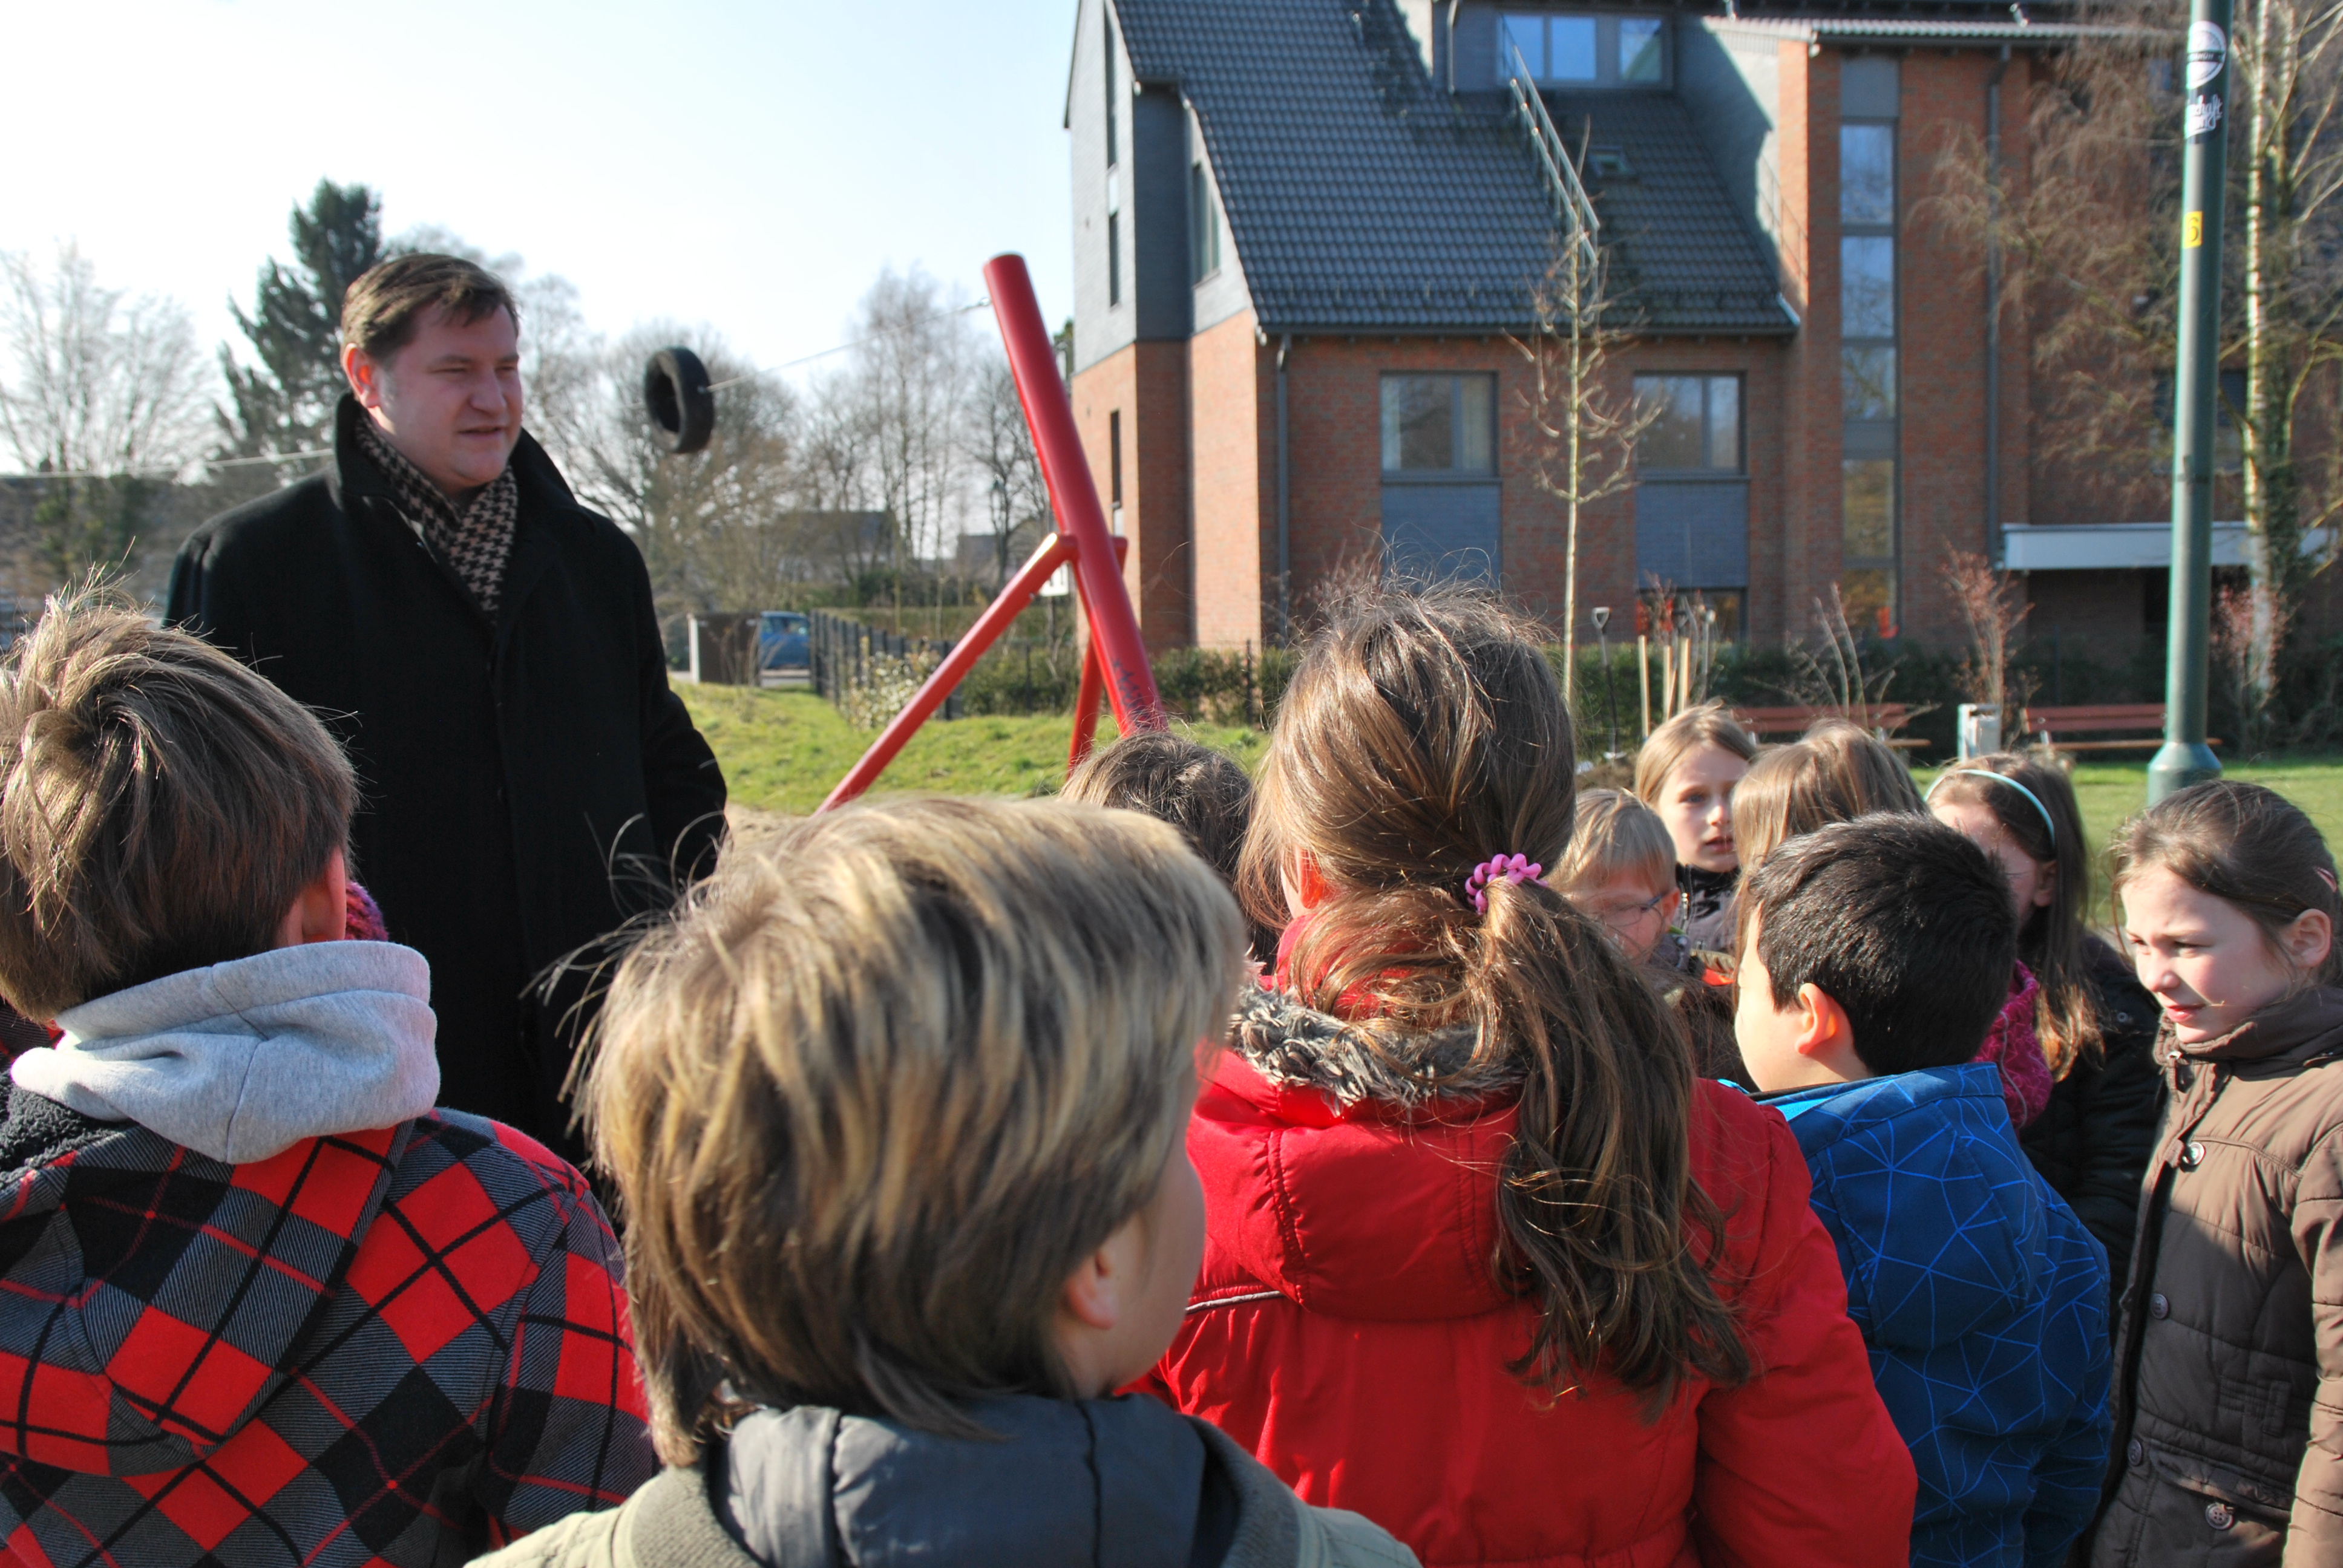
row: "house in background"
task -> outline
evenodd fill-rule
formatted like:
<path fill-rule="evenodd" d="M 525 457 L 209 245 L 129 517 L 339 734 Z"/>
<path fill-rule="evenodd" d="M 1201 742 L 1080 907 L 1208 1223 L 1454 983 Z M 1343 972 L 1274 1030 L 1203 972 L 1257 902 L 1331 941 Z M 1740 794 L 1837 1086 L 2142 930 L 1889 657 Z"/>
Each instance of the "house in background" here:
<path fill-rule="evenodd" d="M 1662 409 L 1638 447 L 1634 486 L 1583 515 L 1578 616 L 1656 582 L 1704 593 L 1730 633 L 1772 642 L 1811 630 L 1815 603 L 1835 583 L 1858 619 L 1938 644 L 1964 635 L 1940 570 L 1948 550 L 1972 551 L 2028 574 L 2033 630 L 2116 663 L 2160 633 L 2166 541 L 2133 500 L 2036 463 L 2031 433 L 2045 416 L 2023 317 L 1995 309 L 1983 244 L 1923 220 L 1939 151 L 1955 134 L 2000 132 L 2006 181 L 2019 182 L 2028 91 L 2039 56 L 2076 32 L 2004 3 L 1560 6 L 1447 0 L 1081 0 L 1067 95 L 1076 251 L 1072 403 L 1113 527 L 1132 538 L 1129 579 L 1151 645 L 1273 643 L 1352 563 L 1491 574 L 1524 606 L 1553 618 L 1563 607 L 1564 514 L 1531 477 L 1539 454 L 1520 338 L 1563 231 L 1512 85 L 1524 75 L 1584 168 L 1633 339 L 1611 357 L 1615 387 Z"/>

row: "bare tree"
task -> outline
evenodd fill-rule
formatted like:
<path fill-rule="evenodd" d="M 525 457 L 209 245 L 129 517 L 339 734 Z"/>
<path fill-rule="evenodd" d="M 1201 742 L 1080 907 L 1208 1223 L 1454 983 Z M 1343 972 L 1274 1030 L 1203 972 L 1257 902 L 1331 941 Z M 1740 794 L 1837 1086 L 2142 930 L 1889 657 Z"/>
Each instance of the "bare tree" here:
<path fill-rule="evenodd" d="M 976 337 L 965 317 L 968 303 L 918 268 L 901 275 L 886 269 L 863 298 L 853 331 L 856 345 L 844 384 L 863 427 L 866 486 L 892 523 L 897 610 L 902 578 L 924 548 L 936 557 L 950 555 L 945 542 L 968 508 L 965 453 L 960 436 L 977 371 Z M 908 542 L 911 560 L 901 553 Z"/>
<path fill-rule="evenodd" d="M 2034 446 L 2066 474 L 2104 474 L 2097 499 L 2155 506 L 2168 466 L 2176 324 L 2182 101 L 2172 68 L 2188 12 L 2184 0 L 2106 0 L 2085 15 L 2104 27 L 2048 60 L 2029 107 L 2023 180 L 1988 166 L 1981 139 L 1963 131 L 1943 149 L 1932 215 L 1956 233 L 1997 237 L 2014 260 L 2004 307 L 2030 320 L 2037 379 L 2051 389 L 2050 418 L 2035 423 Z M 2277 647 L 2308 579 L 2335 555 L 2304 556 L 2303 540 L 2343 514 L 2343 447 L 2304 439 L 2323 426 L 2332 434 L 2343 356 L 2343 8 L 2331 0 L 2240 0 L 2232 34 L 2228 210 L 2236 216 L 2225 260 L 2221 362 L 2245 369 L 2243 403 L 2224 397 L 2224 415 L 2238 433 L 2235 489 L 2225 484 L 2223 504 L 2239 506 L 2247 527 L 2250 578 L 2269 593 L 2256 599 L 2258 678 L 2275 680 Z"/>
<path fill-rule="evenodd" d="M 2013 700 L 2009 658 L 2021 626 L 2030 608 L 2023 589 L 2009 573 L 1996 570 L 1985 557 L 1970 552 L 1948 551 L 1942 570 L 1944 581 L 1961 611 L 1969 632 L 1970 643 L 1956 680 L 1965 697 L 1973 703 L 1990 706 L 2000 718 L 2004 735 L 2015 734 L 2015 710 L 2031 698 L 2031 688 L 2021 682 Z"/>
<path fill-rule="evenodd" d="M 993 538 L 997 587 L 1006 580 L 1011 568 L 1012 541 L 1019 528 L 1036 524 L 1035 532 L 1049 526 L 1052 516 L 1033 441 L 1007 359 L 997 354 L 984 360 L 975 378 L 976 389 L 969 413 L 969 455 L 978 480 L 984 487 Z"/>
<path fill-rule="evenodd" d="M 1536 486 L 1561 504 L 1566 516 L 1562 681 L 1564 704 L 1574 703 L 1579 538 L 1582 508 L 1632 487 L 1634 444 L 1663 411 L 1614 394 L 1610 357 L 1628 336 L 1609 319 L 1615 314 L 1608 287 L 1608 253 L 1596 244 L 1566 236 L 1547 270 L 1530 293 L 1535 326 L 1530 337 L 1507 339 L 1529 366 L 1529 383 L 1520 395 L 1539 438 L 1531 474 Z"/>
<path fill-rule="evenodd" d="M 51 477 L 35 510 L 34 554 L 50 583 L 67 581 L 93 567 L 125 568 L 132 560 L 155 486 L 198 456 L 205 431 L 206 373 L 184 306 L 158 296 L 134 297 L 99 284 L 94 265 L 68 242 L 45 267 L 22 253 L 0 257 L 0 351 L 5 351 L 5 378 L 0 378 L 0 432 L 23 470 Z"/>

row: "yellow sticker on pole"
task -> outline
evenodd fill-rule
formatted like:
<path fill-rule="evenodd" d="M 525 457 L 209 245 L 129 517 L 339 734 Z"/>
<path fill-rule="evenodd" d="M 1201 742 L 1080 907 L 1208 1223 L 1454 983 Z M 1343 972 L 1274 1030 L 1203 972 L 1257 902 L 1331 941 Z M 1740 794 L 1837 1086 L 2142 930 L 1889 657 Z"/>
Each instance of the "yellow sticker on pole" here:
<path fill-rule="evenodd" d="M 2201 211 L 2190 211 L 2184 215 L 2182 243 L 2184 248 L 2197 248 L 2201 246 L 2203 236 L 2203 215 Z"/>

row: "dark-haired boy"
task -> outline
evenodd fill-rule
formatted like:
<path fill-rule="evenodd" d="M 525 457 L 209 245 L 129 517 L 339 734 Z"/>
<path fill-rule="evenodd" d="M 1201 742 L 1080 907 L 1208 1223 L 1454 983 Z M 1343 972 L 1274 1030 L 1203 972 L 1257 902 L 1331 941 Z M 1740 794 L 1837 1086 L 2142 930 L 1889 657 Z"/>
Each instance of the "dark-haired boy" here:
<path fill-rule="evenodd" d="M 1763 1099 L 1787 1117 L 1810 1165 L 1815 1209 L 1834 1238 L 1881 1395 L 1912 1452 L 1920 1483 L 1910 1550 L 1914 1565 L 2056 1564 L 2096 1510 L 2108 1439 L 2107 1271 L 2103 1249 L 2036 1172 L 2016 1142 L 1994 1066 L 1971 1061 L 2008 993 L 2016 939 L 2006 886 L 1996 866 L 1966 838 L 1926 818 L 1897 813 L 1835 824 L 1783 844 L 1744 883 L 1736 1040 Z"/>
<path fill-rule="evenodd" d="M 64 1038 L 14 1060 L 0 1106 L 0 1563 L 186 1568 L 445 1563 L 633 1491 L 654 1469 L 609 1225 L 578 1172 L 508 1127 L 432 1106 L 438 1086 L 428 965 L 411 948 L 349 939 L 347 834 L 357 788 L 349 762 L 317 718 L 233 658 L 121 604 L 55 600 L 0 669 L 0 993 L 31 1018 L 55 1020 Z"/>

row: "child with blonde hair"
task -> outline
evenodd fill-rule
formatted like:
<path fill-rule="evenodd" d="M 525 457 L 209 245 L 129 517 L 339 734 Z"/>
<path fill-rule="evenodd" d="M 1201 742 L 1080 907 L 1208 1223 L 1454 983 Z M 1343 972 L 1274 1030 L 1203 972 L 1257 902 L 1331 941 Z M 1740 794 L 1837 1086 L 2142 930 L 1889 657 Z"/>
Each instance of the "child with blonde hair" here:
<path fill-rule="evenodd" d="M 1190 1131 L 1210 1213 L 1205 1264 L 1182 1329 L 1153 1382 L 1180 1409 L 1215 1422 L 1316 1503 L 1359 1509 L 1437 1563 L 1904 1563 L 1913 1484 L 1909 1458 L 1881 1406 L 1788 1129 L 1737 1091 L 1698 1079 L 1679 1022 L 1613 942 L 1540 877 L 1566 859 L 1574 834 L 1574 737 L 1551 668 L 1532 632 L 1487 598 L 1453 590 L 1346 606 L 1310 643 L 1278 712 L 1241 879 L 1255 910 L 1292 915 L 1270 987 L 1244 992 L 1234 1049 L 1217 1061 Z"/>
<path fill-rule="evenodd" d="M 2115 844 L 2115 888 L 2136 972 L 2164 1014 L 2155 1052 L 2168 1096 L 2147 1171 L 2117 1345 L 2116 1463 L 2087 1560 L 2096 1568 L 2179 1563 L 2330 1563 L 2343 1561 L 2343 967 L 2336 864 L 2318 831 L 2298 809 L 2262 786 L 2222 779 L 2175 792 L 2125 826 Z"/>
<path fill-rule="evenodd" d="M 1664 822 L 1636 797 L 1624 791 L 1596 789 L 1577 795 L 1571 840 L 1561 863 L 1546 879 L 1582 911 L 1605 929 L 1631 960 L 1676 963 L 1683 948 L 1671 928 L 1683 897 L 1675 879 L 1674 845 Z"/>
<path fill-rule="evenodd" d="M 1684 709 L 1655 729 L 1636 753 L 1633 791 L 1661 818 L 1674 842 L 1678 882 L 1684 895 L 1684 931 L 1689 948 L 1705 951 L 1729 951 L 1733 924 L 1733 894 L 1741 867 L 1735 824 L 1736 788 L 1759 751 L 1756 739 L 1721 702 L 1707 702 Z"/>
<path fill-rule="evenodd" d="M 1597 789 L 1578 794 L 1571 840 L 1560 868 L 1547 879 L 1577 908 L 1606 930 L 1631 961 L 1639 965 L 1687 1028 L 1701 1076 L 1744 1081 L 1745 1076 L 1733 1039 L 1730 1006 L 1723 988 L 1708 984 L 1706 966 L 1694 963 L 1674 919 L 1682 897 L 1675 880 L 1674 846 L 1664 825 L 1636 796 L 1623 791 Z"/>
<path fill-rule="evenodd" d="M 835 1563 L 1289 1564 L 1395 1568 L 1415 1560 L 1364 1520 L 1303 1506 L 1283 1483 L 1214 1428 L 1118 1390 L 1147 1372 L 1177 1331 L 1204 1243 L 1205 1200 L 1182 1141 L 1200 1063 L 1222 1040 L 1245 970 L 1242 923 L 1229 890 L 1173 827 L 1130 813 L 1062 802 L 932 799 L 865 803 L 811 819 L 729 858 L 669 928 L 648 937 L 621 964 L 600 1022 L 586 1099 L 593 1141 L 627 1207 L 629 1284 L 664 1472 L 619 1510 L 575 1519 L 488 1560 L 501 1565 L 730 1568 Z"/>

